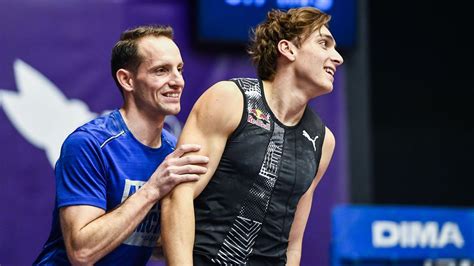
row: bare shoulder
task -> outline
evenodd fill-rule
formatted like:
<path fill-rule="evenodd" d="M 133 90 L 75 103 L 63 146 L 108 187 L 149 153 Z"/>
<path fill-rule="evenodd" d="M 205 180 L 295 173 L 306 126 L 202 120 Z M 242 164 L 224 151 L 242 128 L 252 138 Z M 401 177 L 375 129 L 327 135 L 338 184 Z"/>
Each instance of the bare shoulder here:
<path fill-rule="evenodd" d="M 217 107 L 236 104 L 238 105 L 239 102 L 243 102 L 243 98 L 237 86 L 234 82 L 230 81 L 221 81 L 211 86 L 203 94 L 197 102 L 203 102 L 206 104 L 212 104 L 217 105 Z"/>
<path fill-rule="evenodd" d="M 244 103 L 243 96 L 236 84 L 231 81 L 221 81 L 212 86 L 203 93 L 196 103 L 191 112 L 189 120 L 194 120 L 197 126 L 200 126 L 202 131 L 210 131 L 221 132 L 228 135 L 236 129 L 241 119 Z"/>
<path fill-rule="evenodd" d="M 323 176 L 332 158 L 335 146 L 335 139 L 334 135 L 329 128 L 326 127 L 325 137 L 324 139 L 319 167 L 315 180 L 315 186 L 317 185 Z"/>
<path fill-rule="evenodd" d="M 326 128 L 326 129 L 324 141 L 324 149 L 330 148 L 331 150 L 334 149 L 336 141 L 335 142 L 335 137 L 331 130 L 327 127 Z"/>

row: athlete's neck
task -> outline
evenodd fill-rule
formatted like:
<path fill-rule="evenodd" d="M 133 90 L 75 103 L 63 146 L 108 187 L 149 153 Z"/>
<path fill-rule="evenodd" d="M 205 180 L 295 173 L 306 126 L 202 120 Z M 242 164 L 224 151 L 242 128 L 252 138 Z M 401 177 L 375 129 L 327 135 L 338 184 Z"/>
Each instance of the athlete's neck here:
<path fill-rule="evenodd" d="M 307 98 L 302 95 L 300 91 L 291 84 L 283 79 L 279 79 L 275 78 L 273 81 L 263 81 L 263 87 L 267 103 L 274 114 L 281 123 L 288 126 L 294 126 L 300 121 L 304 113 L 307 103 Z"/>
<path fill-rule="evenodd" d="M 144 112 L 140 112 L 136 109 L 123 107 L 119 110 L 128 128 L 137 140 L 143 144 L 152 148 L 159 148 L 161 145 L 161 135 L 163 127 L 165 117 L 162 115 L 152 117 Z"/>

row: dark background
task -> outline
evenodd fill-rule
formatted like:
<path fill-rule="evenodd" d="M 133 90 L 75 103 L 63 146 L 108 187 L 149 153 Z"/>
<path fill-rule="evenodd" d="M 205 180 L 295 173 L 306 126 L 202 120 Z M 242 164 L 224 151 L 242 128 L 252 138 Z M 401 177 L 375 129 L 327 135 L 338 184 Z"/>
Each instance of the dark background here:
<path fill-rule="evenodd" d="M 369 173 L 373 176 L 371 202 L 383 204 L 409 204 L 455 206 L 474 206 L 474 177 L 472 168 L 474 156 L 472 107 L 474 99 L 473 74 L 474 44 L 472 40 L 474 14 L 464 1 L 445 1 L 441 3 L 426 0 L 418 1 L 381 1 L 373 0 L 368 2 L 368 23 L 369 41 L 368 48 L 370 76 L 369 103 L 369 129 L 372 163 Z"/>

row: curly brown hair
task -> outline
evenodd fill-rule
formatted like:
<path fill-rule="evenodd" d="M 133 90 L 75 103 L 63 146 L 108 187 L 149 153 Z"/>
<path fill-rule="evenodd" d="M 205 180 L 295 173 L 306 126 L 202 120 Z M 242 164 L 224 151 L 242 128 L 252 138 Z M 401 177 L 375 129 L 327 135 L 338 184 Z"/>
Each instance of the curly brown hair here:
<path fill-rule="evenodd" d="M 173 30 L 171 26 L 151 25 L 147 25 L 145 26 L 140 26 L 127 30 L 122 33 L 119 41 L 115 45 L 112 50 L 111 61 L 111 71 L 115 82 L 123 96 L 122 88 L 117 79 L 116 74 L 117 71 L 122 68 L 136 73 L 142 59 L 138 53 L 138 41 L 142 38 L 148 36 L 153 36 L 158 37 L 163 36 L 173 40 Z"/>
<path fill-rule="evenodd" d="M 331 16 L 315 8 L 309 7 L 304 7 L 300 8 L 293 8 L 286 11 L 276 10 L 272 10 L 267 13 L 267 17 L 265 21 L 261 23 L 253 30 L 253 34 L 248 51 L 255 66 L 259 77 L 264 80 L 273 80 L 276 72 L 276 66 L 278 55 L 278 42 L 283 39 L 291 41 L 298 47 L 314 32 L 320 29 L 324 26 L 328 27 Z"/>

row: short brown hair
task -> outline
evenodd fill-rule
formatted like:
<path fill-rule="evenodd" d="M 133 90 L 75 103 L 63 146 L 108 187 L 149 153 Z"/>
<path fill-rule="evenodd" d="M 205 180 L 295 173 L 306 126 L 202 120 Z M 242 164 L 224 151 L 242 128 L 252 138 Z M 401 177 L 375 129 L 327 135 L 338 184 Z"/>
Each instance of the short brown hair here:
<path fill-rule="evenodd" d="M 140 26 L 127 30 L 122 33 L 119 41 L 115 45 L 112 50 L 111 61 L 111 69 L 114 80 L 123 95 L 122 88 L 116 77 L 116 72 L 122 68 L 129 70 L 135 73 L 140 65 L 142 59 L 138 53 L 138 40 L 147 36 L 153 36 L 158 37 L 163 36 L 173 40 L 173 30 L 170 26 L 152 25 L 147 25 L 145 26 Z"/>
<path fill-rule="evenodd" d="M 320 29 L 324 26 L 328 27 L 331 16 L 315 8 L 309 7 L 304 7 L 300 8 L 294 8 L 287 11 L 275 10 L 268 11 L 266 20 L 258 25 L 253 32 L 253 36 L 248 51 L 255 66 L 259 77 L 264 80 L 273 80 L 276 72 L 278 53 L 278 42 L 284 39 L 293 42 L 298 48 L 306 38 L 313 32 Z"/>

